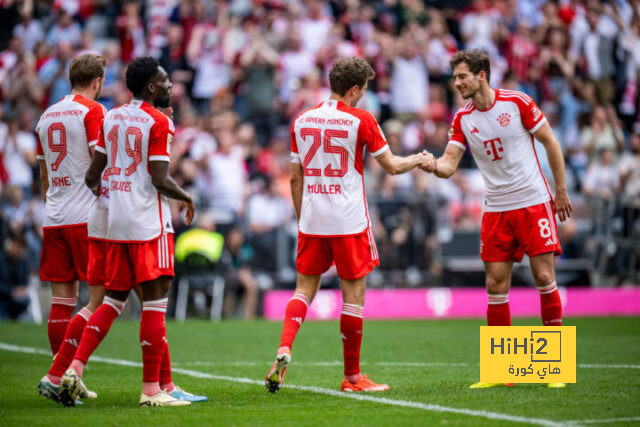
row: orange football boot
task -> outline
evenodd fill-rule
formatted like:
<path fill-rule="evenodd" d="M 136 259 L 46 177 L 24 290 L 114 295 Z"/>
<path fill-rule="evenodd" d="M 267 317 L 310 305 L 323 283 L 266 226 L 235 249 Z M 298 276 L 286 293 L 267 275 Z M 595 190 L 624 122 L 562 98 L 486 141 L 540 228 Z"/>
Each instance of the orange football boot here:
<path fill-rule="evenodd" d="M 376 392 L 387 391 L 391 388 L 386 384 L 377 384 L 370 380 L 366 375 L 362 375 L 359 381 L 354 384 L 345 379 L 343 381 L 341 388 L 342 391 L 347 392 Z"/>

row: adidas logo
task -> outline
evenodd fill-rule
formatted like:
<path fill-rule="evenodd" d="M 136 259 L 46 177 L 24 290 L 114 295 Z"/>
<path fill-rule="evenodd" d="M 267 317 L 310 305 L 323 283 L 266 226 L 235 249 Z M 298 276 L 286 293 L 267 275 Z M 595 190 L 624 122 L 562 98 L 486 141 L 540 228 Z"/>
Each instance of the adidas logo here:
<path fill-rule="evenodd" d="M 145 340 L 144 340 L 143 341 L 142 340 L 140 344 L 143 348 L 143 346 L 149 346 L 153 345 L 149 342 Z"/>
<path fill-rule="evenodd" d="M 545 246 L 550 246 L 555 244 L 553 240 L 552 239 L 548 239 L 546 243 L 545 242 Z"/>
<path fill-rule="evenodd" d="M 303 321 L 302 317 L 292 317 L 294 318 L 290 318 L 295 321 L 301 325 Z"/>
<path fill-rule="evenodd" d="M 471 132 L 472 133 L 479 133 L 479 130 L 475 127 L 474 127 Z"/>
<path fill-rule="evenodd" d="M 78 347 L 78 343 L 76 339 L 67 339 L 64 341 L 70 344 L 75 347 Z"/>
<path fill-rule="evenodd" d="M 86 328 L 88 329 L 92 329 L 98 332 L 99 334 L 100 332 L 100 330 L 98 326 L 92 325 L 87 325 Z"/>

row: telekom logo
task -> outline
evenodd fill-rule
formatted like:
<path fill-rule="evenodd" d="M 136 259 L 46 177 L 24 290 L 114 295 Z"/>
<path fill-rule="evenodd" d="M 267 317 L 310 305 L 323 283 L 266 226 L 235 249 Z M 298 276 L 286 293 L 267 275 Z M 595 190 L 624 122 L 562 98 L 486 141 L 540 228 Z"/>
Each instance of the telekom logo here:
<path fill-rule="evenodd" d="M 503 158 L 498 154 L 504 152 L 500 138 L 493 138 L 495 139 L 488 140 L 483 142 L 484 146 L 486 150 L 486 154 L 493 157 L 492 162 Z"/>

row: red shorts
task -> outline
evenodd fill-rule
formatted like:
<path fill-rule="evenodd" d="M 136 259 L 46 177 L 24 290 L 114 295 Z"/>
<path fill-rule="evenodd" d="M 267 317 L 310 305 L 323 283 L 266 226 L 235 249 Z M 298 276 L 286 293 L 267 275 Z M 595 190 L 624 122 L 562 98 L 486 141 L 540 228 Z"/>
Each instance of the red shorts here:
<path fill-rule="evenodd" d="M 106 263 L 109 267 L 105 279 L 105 290 L 128 291 L 144 282 L 156 279 L 162 276 L 174 276 L 174 245 L 173 234 L 169 233 L 149 242 L 125 243 L 106 241 Z"/>
<path fill-rule="evenodd" d="M 87 281 L 90 286 L 104 286 L 105 282 L 106 248 L 106 241 L 99 239 L 89 238 L 89 252 L 87 272 Z"/>
<path fill-rule="evenodd" d="M 88 257 L 88 245 L 87 224 L 83 225 L 77 225 L 46 228 L 43 229 L 43 240 L 40 261 L 40 278 L 43 281 L 58 282 L 70 282 L 75 280 L 86 281 L 86 276 Z"/>
<path fill-rule="evenodd" d="M 558 239 L 555 216 L 555 211 L 550 201 L 542 204 L 504 212 L 485 212 L 482 219 L 481 232 L 481 259 L 488 262 L 521 261 L 525 253 L 530 257 L 544 253 L 552 252 L 557 255 L 563 254 Z"/>
<path fill-rule="evenodd" d="M 324 273 L 335 262 L 339 278 L 347 280 L 355 280 L 365 276 L 379 264 L 378 252 L 370 228 L 368 230 L 358 235 L 339 237 L 318 237 L 310 236 L 299 233 L 297 253 L 296 268 L 299 273 L 306 275 L 318 275 Z"/>

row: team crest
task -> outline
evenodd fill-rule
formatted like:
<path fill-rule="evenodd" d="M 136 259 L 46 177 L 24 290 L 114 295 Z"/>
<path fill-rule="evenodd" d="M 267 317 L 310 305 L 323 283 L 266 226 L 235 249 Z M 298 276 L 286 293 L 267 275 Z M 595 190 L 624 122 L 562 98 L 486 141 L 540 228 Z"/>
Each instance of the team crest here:
<path fill-rule="evenodd" d="M 452 128 L 451 126 L 448 132 L 449 138 L 451 138 L 453 136 L 454 132 L 453 126 Z"/>
<path fill-rule="evenodd" d="M 510 117 L 511 117 L 509 113 L 502 113 L 504 114 L 500 114 L 497 119 L 501 126 L 504 127 L 508 126 L 510 123 Z"/>

